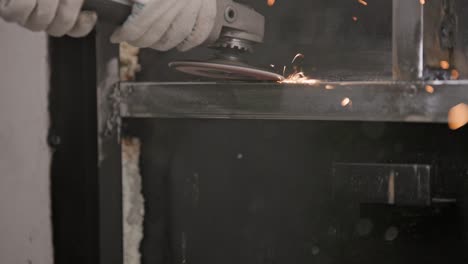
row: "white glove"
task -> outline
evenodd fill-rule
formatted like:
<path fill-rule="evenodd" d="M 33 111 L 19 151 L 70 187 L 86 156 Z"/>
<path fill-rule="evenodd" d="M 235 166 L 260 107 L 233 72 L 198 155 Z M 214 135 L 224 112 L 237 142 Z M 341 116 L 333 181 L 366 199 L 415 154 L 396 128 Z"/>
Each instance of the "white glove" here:
<path fill-rule="evenodd" d="M 132 0 L 134 3 L 132 13 L 122 27 L 118 28 L 111 37 L 111 41 L 114 43 L 126 42 L 134 46 L 144 48 L 148 47 L 162 51 L 166 51 L 176 47 L 181 51 L 185 51 L 201 44 L 207 39 L 214 25 L 216 14 L 216 0 Z"/>
<path fill-rule="evenodd" d="M 96 13 L 88 11 L 80 11 L 84 0 L 0 0 L 0 17 L 9 22 L 15 22 L 33 31 L 45 31 L 51 35 L 57 37 L 68 35 L 74 37 L 81 37 L 87 35 L 93 28 L 97 20 Z"/>

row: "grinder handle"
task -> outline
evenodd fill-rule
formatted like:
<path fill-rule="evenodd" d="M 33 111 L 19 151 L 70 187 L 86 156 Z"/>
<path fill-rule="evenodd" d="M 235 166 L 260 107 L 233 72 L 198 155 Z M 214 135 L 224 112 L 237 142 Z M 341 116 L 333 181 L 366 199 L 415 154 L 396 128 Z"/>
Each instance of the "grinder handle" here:
<path fill-rule="evenodd" d="M 132 3 L 127 0 L 84 0 L 83 10 L 87 10 L 94 11 L 98 14 L 99 20 L 109 23 L 116 26 L 123 24 L 131 13 L 132 7 Z"/>

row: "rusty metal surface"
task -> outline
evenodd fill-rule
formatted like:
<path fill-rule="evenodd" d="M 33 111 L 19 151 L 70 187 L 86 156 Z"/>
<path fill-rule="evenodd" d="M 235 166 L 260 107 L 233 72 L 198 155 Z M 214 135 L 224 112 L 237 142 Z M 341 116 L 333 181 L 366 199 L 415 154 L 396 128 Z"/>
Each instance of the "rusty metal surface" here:
<path fill-rule="evenodd" d="M 146 118 L 159 117 L 182 118 L 262 119 L 317 120 L 363 121 L 423 122 L 446 123 L 449 110 L 459 103 L 468 101 L 468 82 L 399 83 L 385 82 L 351 82 L 347 83 L 322 83 L 315 85 L 290 85 L 251 83 L 227 83 L 223 84 L 209 83 L 122 83 L 120 87 L 122 95 L 120 107 L 120 114 L 125 118 Z M 426 87 L 429 83 L 434 91 L 427 92 Z"/>

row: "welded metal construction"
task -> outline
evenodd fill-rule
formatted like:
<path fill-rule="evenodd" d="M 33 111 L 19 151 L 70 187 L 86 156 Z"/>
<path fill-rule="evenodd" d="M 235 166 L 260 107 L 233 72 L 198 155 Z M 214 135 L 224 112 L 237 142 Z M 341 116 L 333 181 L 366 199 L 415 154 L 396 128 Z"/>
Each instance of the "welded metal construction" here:
<path fill-rule="evenodd" d="M 275 73 L 282 77 L 283 67 L 299 52 L 307 55 L 301 66 L 306 74 L 319 80 L 314 85 L 255 82 L 210 82 L 175 72 L 167 67 L 168 62 L 209 57 L 212 49 L 200 48 L 187 53 L 143 51 L 140 59 L 144 69 L 134 83 L 118 83 L 118 48 L 107 43 L 113 27 L 98 24 L 96 40 L 96 75 L 98 122 L 98 159 L 95 164 L 98 177 L 98 259 L 100 264 L 124 264 L 122 186 L 122 137 L 138 138 L 142 194 L 145 205 L 144 232 L 140 247 L 141 263 L 275 263 L 425 263 L 462 263 L 466 256 L 468 218 L 466 129 L 451 131 L 446 126 L 450 109 L 461 103 L 468 103 L 468 2 L 459 0 L 415 1 L 404 0 L 366 2 L 365 6 L 356 1 L 277 1 L 276 7 L 266 7 L 264 1 L 242 1 L 266 16 L 264 44 L 248 57 L 259 64 L 274 66 Z M 336 175 L 351 175 L 355 182 L 362 183 L 361 175 L 369 178 L 369 185 L 385 183 L 381 192 L 344 185 L 361 203 L 345 203 L 335 197 L 332 189 L 341 186 L 334 182 Z M 259 38 L 261 24 L 253 32 Z M 445 61 L 449 67 L 442 70 L 440 62 Z"/>

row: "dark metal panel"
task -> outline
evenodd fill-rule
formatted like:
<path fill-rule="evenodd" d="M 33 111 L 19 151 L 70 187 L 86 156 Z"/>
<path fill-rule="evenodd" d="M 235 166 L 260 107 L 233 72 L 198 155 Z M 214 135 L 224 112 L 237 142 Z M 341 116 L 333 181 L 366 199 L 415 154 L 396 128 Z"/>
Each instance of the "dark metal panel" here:
<path fill-rule="evenodd" d="M 364 203 L 383 204 L 402 206 L 431 206 L 431 166 L 419 164 L 376 164 L 342 163 L 337 163 L 333 165 L 333 172 L 335 192 L 347 193 L 349 197 L 348 201 L 354 200 L 354 202 L 360 204 Z"/>
<path fill-rule="evenodd" d="M 348 208 L 348 203 L 332 204 L 332 162 L 369 163 L 430 164 L 439 169 L 439 177 L 456 184 L 456 173 L 466 172 L 466 129 L 451 132 L 444 125 L 434 124 L 284 121 L 276 120 L 227 120 L 156 118 L 125 118 L 124 123 L 126 128 L 125 135 L 137 136 L 142 142 L 141 169 L 145 199 L 145 238 L 142 244 L 143 263 L 233 263 L 376 263 L 421 263 L 454 263 L 460 260 L 463 248 L 460 237 L 457 209 L 454 205 L 431 208 L 422 208 L 379 205 Z M 363 232 L 361 219 L 371 221 L 371 230 Z M 386 237 L 387 229 L 391 233 L 397 228 L 398 238 Z M 440 197 L 450 197 L 439 191 Z"/>
<path fill-rule="evenodd" d="M 253 83 L 249 84 L 223 83 L 121 83 L 121 114 L 125 117 L 164 117 L 264 119 L 326 120 L 339 120 L 417 122 L 431 122 L 442 123 L 447 122 L 447 114 L 450 109 L 461 102 L 468 102 L 468 82 L 441 82 L 431 83 L 434 89 L 433 93 L 426 92 L 425 84 L 375 82 L 351 83 L 322 83 L 315 85 L 289 85 Z"/>

